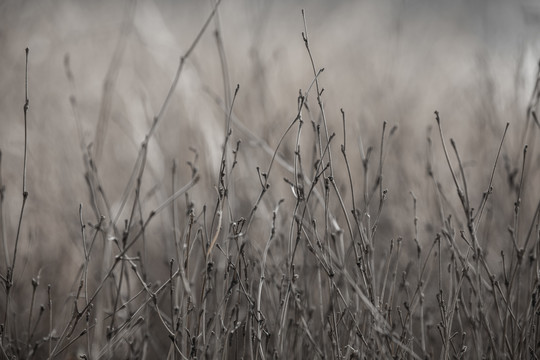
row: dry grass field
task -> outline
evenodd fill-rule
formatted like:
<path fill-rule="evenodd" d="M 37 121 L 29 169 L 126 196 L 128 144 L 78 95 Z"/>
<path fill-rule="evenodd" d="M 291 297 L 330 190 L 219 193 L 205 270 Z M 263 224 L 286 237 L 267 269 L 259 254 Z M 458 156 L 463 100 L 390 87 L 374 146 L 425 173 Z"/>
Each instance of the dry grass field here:
<path fill-rule="evenodd" d="M 540 7 L 532 1 L 335 1 L 306 0 L 112 1 L 0 1 L 0 329 L 0 359 L 287 359 L 292 358 L 335 359 L 536 359 L 540 354 L 540 123 L 537 116 L 540 93 L 539 47 Z"/>

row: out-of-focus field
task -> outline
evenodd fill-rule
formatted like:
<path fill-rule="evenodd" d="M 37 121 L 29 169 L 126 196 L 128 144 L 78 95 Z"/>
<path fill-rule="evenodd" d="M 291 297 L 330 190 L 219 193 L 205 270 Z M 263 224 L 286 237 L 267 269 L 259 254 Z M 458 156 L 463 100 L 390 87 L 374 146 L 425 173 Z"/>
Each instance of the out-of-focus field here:
<path fill-rule="evenodd" d="M 539 251 L 538 209 L 540 189 L 539 123 L 536 119 L 540 17 L 540 6 L 531 1 L 476 1 L 472 3 L 436 1 L 263 1 L 223 0 L 183 65 L 179 81 L 164 112 L 160 113 L 179 64 L 212 12 L 214 1 L 0 1 L 0 152 L 1 219 L 0 273 L 4 291 L 0 295 L 0 358 L 206 358 L 460 358 L 540 356 L 538 327 Z M 29 195 L 21 218 L 25 140 L 25 47 L 29 47 L 26 184 Z M 170 202 L 170 195 L 191 182 L 195 185 Z M 438 110 L 449 166 L 434 111 Z M 148 138 L 156 115 L 160 119 Z"/>

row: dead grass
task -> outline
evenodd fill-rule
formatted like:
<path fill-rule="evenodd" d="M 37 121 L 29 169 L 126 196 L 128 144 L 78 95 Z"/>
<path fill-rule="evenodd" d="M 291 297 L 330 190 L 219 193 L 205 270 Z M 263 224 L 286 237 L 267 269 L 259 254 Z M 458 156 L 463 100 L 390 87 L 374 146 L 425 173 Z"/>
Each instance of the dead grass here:
<path fill-rule="evenodd" d="M 385 101 L 371 102 L 369 107 L 381 106 L 380 119 L 368 121 L 377 114 L 371 111 L 352 120 L 346 107 L 338 111 L 325 100 L 329 91 L 332 105 L 342 87 L 323 88 L 332 70 L 321 67 L 317 38 L 309 30 L 309 17 L 302 14 L 298 45 L 305 53 L 301 76 L 307 79 L 286 106 L 277 106 L 272 67 L 256 49 L 252 54 L 258 69 L 247 87 L 231 83 L 230 59 L 219 1 L 203 17 L 168 81 L 168 91 L 137 94 L 142 101 L 134 107 L 121 100 L 133 93 L 126 89 L 123 51 L 131 53 L 127 30 L 135 21 L 134 12 L 127 11 L 105 78 L 97 110 L 85 98 L 85 84 L 79 83 L 71 55 L 61 58 L 71 114 L 61 110 L 56 114 L 72 124 L 35 134 L 33 123 L 51 113 L 34 104 L 33 76 L 44 69 L 32 67 L 33 51 L 26 52 L 23 108 L 24 127 L 5 126 L 24 141 L 18 144 L 22 162 L 13 165 L 13 144 L 9 143 L 9 167 L 0 154 L 0 276 L 4 291 L 0 299 L 0 353 L 2 358 L 134 358 L 257 358 L 404 358 L 536 358 L 539 354 L 540 199 L 538 195 L 538 73 L 530 99 L 508 98 L 508 107 L 497 107 L 487 95 L 482 101 L 460 99 L 469 121 L 464 133 L 462 123 L 436 111 L 424 127 L 415 122 L 386 120 L 391 116 L 409 118 L 417 110 L 410 94 L 384 108 Z M 197 86 L 198 46 L 213 33 L 214 67 L 223 87 Z M 81 150 L 73 156 L 70 151 L 50 163 L 41 163 L 33 147 L 62 153 L 62 141 Z M 55 204 L 44 189 L 58 171 L 63 175 Z M 388 96 L 401 91 L 383 82 L 369 97 Z M 71 156 L 78 159 L 76 167 L 62 168 L 58 163 L 72 164 Z M 488 81 L 479 89 L 495 95 Z M 95 114 L 95 126 L 89 129 L 88 114 Z M 157 109 L 152 108 L 154 98 L 162 99 Z M 504 121 L 512 115 L 525 121 Z"/>

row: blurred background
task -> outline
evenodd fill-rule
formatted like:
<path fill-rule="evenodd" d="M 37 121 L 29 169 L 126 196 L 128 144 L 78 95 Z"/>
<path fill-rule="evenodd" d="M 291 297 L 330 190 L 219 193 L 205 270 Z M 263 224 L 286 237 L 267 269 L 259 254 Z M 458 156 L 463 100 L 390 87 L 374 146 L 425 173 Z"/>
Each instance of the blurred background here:
<path fill-rule="evenodd" d="M 534 1 L 434 1 L 430 0 L 336 1 L 268 1 L 222 0 L 217 16 L 188 60 L 170 104 L 150 144 L 144 194 L 146 212 L 160 204 L 170 194 L 172 160 L 178 162 L 178 184 L 186 184 L 191 174 L 185 163 L 198 154 L 198 166 L 204 176 L 192 195 L 199 209 L 214 198 L 225 127 L 225 108 L 237 83 L 240 87 L 233 110 L 238 123 L 233 126 L 233 138 L 243 140 L 236 177 L 237 215 L 246 217 L 260 189 L 255 166 L 266 168 L 270 158 L 260 145 L 261 138 L 273 149 L 296 114 L 298 90 L 306 91 L 314 77 L 302 38 L 304 9 L 311 49 L 317 69 L 325 68 L 319 79 L 324 89 L 323 98 L 331 132 L 336 132 L 335 154 L 343 140 L 340 108 L 346 112 L 348 150 L 356 181 L 362 182 L 360 154 L 370 146 L 379 149 L 383 122 L 399 128 L 387 146 L 384 185 L 389 191 L 381 236 L 411 236 L 412 210 L 411 190 L 419 198 L 418 209 L 420 220 L 432 225 L 434 193 L 426 176 L 427 136 L 433 137 L 435 159 L 443 159 L 433 113 L 439 110 L 448 139 L 454 137 L 468 170 L 476 203 L 486 188 L 506 122 L 511 123 L 494 183 L 494 198 L 507 205 L 511 219 L 509 174 L 519 166 L 523 144 L 537 142 L 537 129 L 527 121 L 526 109 L 535 84 L 540 48 L 537 35 L 540 30 L 540 5 Z M 23 225 L 20 276 L 54 277 L 59 271 L 79 266 L 82 260 L 78 207 L 82 203 L 86 221 L 98 222 L 91 210 L 83 154 L 88 145 L 92 149 L 105 193 L 116 210 L 141 144 L 165 98 L 180 60 L 201 28 L 213 6 L 213 1 L 20 1 L 0 0 L 0 139 L 2 181 L 5 186 L 3 232 L 11 250 L 20 208 L 24 135 L 23 119 L 25 47 L 29 47 L 28 204 Z M 445 161 L 432 163 L 451 202 L 458 202 Z M 265 206 L 269 212 L 287 188 L 276 171 L 276 189 Z M 538 176 L 538 154 L 531 150 L 530 180 Z M 284 158 L 292 160 L 293 138 L 279 150 Z M 222 64 L 214 31 L 219 30 L 227 63 Z M 535 199 L 524 199 L 523 207 L 536 207 Z M 313 93 L 308 101 L 315 108 L 316 100 Z M 347 180 L 342 179 L 343 192 L 347 193 Z M 434 235 L 426 228 L 426 239 Z M 168 245 L 157 242 L 158 250 Z"/>

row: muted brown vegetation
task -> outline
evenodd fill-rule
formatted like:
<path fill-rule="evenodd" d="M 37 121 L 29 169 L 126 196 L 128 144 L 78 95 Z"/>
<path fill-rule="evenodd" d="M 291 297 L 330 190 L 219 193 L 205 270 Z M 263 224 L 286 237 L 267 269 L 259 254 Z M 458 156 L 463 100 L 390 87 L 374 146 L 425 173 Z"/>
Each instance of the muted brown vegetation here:
<path fill-rule="evenodd" d="M 46 24 L 64 40 L 54 45 L 45 34 L 28 50 L 1 62 L 0 232 L 0 357 L 8 359 L 75 358 L 185 359 L 190 358 L 409 358 L 520 358 L 540 356 L 540 266 L 538 108 L 540 75 L 527 66 L 527 49 L 519 47 L 512 66 L 501 67 L 500 58 L 478 50 L 465 30 L 435 43 L 426 63 L 402 48 L 426 29 L 406 25 L 413 13 L 411 9 L 388 10 L 384 5 L 343 6 L 333 12 L 321 4 L 311 13 L 297 12 L 285 30 L 293 45 L 280 38 L 273 17 L 285 17 L 286 5 L 251 10 L 254 33 L 242 31 L 241 11 L 222 0 L 205 6 L 162 4 L 161 12 L 148 1 L 115 3 L 102 24 L 116 23 L 113 39 L 92 25 L 92 14 L 104 14 L 101 3 L 64 4 L 50 14 L 68 15 L 66 23 Z M 363 28 L 376 32 L 388 24 L 394 39 L 389 46 L 371 43 L 350 25 L 343 9 L 368 10 Z M 39 8 L 7 4 L 0 7 L 35 20 Z M 19 38 L 14 23 L 3 23 L 6 50 Z M 477 62 L 474 67 L 456 66 L 451 53 L 458 50 Z M 369 19 L 395 13 L 385 25 Z M 167 17 L 175 18 L 176 32 L 167 27 Z M 449 27 L 450 20 L 439 19 L 436 28 Z M 391 60 L 379 53 L 384 49 L 393 51 Z M 80 33 L 71 32 L 78 19 Z"/>

